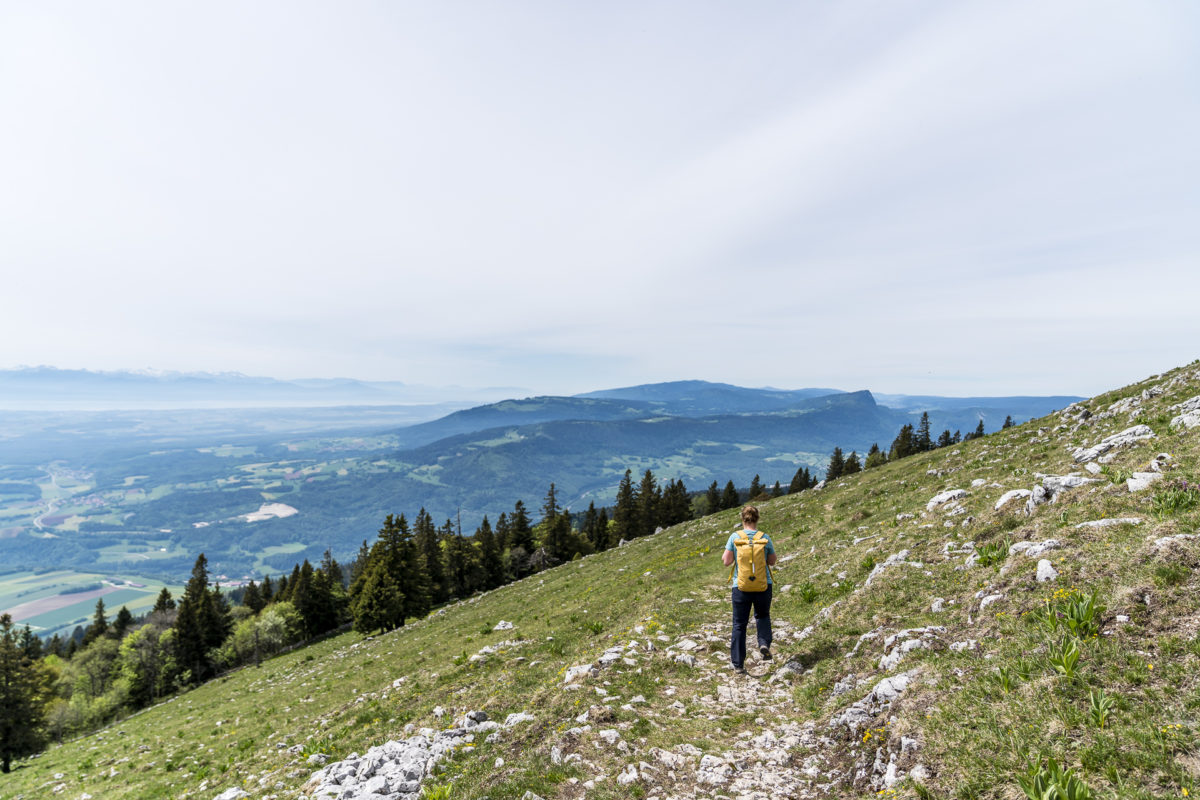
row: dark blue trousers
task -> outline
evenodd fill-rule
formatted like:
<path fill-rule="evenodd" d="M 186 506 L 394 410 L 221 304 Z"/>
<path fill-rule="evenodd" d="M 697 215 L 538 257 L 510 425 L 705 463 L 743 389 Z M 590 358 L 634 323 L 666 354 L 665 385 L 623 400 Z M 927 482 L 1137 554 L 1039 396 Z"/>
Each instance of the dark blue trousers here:
<path fill-rule="evenodd" d="M 757 592 L 744 592 L 734 586 L 732 590 L 733 623 L 730 648 L 731 662 L 734 667 L 742 667 L 745 661 L 746 651 L 746 630 L 751 609 L 753 609 L 757 631 L 757 642 L 759 647 L 770 647 L 772 640 L 770 617 L 770 609 L 773 585 L 769 585 L 765 591 Z"/>

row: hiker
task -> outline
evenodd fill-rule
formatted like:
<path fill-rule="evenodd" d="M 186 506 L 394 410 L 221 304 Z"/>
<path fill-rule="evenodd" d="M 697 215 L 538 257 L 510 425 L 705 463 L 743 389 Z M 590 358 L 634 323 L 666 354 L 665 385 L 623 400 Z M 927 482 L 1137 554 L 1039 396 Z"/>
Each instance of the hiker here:
<path fill-rule="evenodd" d="M 755 506 L 746 506 L 741 510 L 742 531 L 730 534 L 722 556 L 723 563 L 731 568 L 730 581 L 736 581 L 732 589 L 733 622 L 730 649 L 731 667 L 736 674 L 747 674 L 744 666 L 746 651 L 746 627 L 752 607 L 755 615 L 758 648 L 762 660 L 771 660 L 772 635 L 769 613 L 772 595 L 772 580 L 770 568 L 777 560 L 773 544 L 769 536 L 757 530 L 759 511 Z"/>

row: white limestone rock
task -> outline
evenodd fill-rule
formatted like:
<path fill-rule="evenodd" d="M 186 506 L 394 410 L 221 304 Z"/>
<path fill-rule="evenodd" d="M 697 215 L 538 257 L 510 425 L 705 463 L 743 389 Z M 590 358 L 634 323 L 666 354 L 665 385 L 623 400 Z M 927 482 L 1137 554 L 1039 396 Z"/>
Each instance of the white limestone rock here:
<path fill-rule="evenodd" d="M 1054 581 L 1058 578 L 1059 574 L 1053 567 L 1051 563 L 1048 559 L 1040 559 L 1037 566 L 1036 578 L 1037 582 L 1049 582 Z"/>
<path fill-rule="evenodd" d="M 1042 542 L 1035 542 L 1029 541 L 1016 543 L 1010 546 L 1009 554 L 1023 554 L 1029 557 L 1036 557 L 1050 550 L 1061 548 L 1063 543 L 1056 539 L 1050 539 Z"/>
<path fill-rule="evenodd" d="M 1112 450 L 1155 437 L 1153 430 L 1146 424 L 1137 425 L 1105 438 L 1099 443 L 1089 448 L 1078 448 L 1073 453 L 1073 457 L 1076 463 L 1082 463 L 1093 460 L 1108 453 Z"/>
<path fill-rule="evenodd" d="M 1012 500 L 1027 498 L 1032 495 L 1032 491 L 1027 489 L 1016 489 L 1005 492 L 997 501 L 994 506 L 994 510 L 999 511 Z"/>
<path fill-rule="evenodd" d="M 1132 493 L 1140 492 L 1149 488 L 1154 483 L 1162 479 L 1163 475 L 1159 472 L 1135 472 L 1126 482 L 1128 490 Z"/>
<path fill-rule="evenodd" d="M 952 489 L 940 493 L 936 495 L 927 502 L 926 509 L 927 512 L 932 511 L 939 506 L 949 502 L 958 500 L 967 496 L 969 493 L 962 489 Z"/>
<path fill-rule="evenodd" d="M 1093 528 L 1106 528 L 1124 525 L 1138 525 L 1143 521 L 1139 518 L 1107 518 L 1103 519 L 1079 523 L 1074 526 L 1076 529 Z"/>

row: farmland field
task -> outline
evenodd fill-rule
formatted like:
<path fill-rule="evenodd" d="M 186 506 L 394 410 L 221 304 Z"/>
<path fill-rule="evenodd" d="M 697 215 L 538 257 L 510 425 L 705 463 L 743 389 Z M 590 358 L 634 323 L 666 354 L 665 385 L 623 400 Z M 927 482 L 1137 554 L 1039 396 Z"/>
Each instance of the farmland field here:
<path fill-rule="evenodd" d="M 181 594 L 183 586 L 126 574 L 87 573 L 64 570 L 47 572 L 17 572 L 0 575 L 0 613 L 11 613 L 19 625 L 28 624 L 36 633 L 49 636 L 56 632 L 67 632 L 77 624 L 83 624 L 92 618 L 97 598 L 103 598 L 110 621 L 123 604 L 136 616 L 147 613 L 165 584 L 175 598 Z"/>

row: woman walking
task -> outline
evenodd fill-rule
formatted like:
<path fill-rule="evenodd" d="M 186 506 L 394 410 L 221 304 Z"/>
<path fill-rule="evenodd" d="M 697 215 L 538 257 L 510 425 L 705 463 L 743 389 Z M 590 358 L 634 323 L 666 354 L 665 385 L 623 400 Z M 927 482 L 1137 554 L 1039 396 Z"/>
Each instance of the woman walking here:
<path fill-rule="evenodd" d="M 732 589 L 733 623 L 730 648 L 731 667 L 736 674 L 747 674 L 744 666 L 746 651 L 746 629 L 751 608 L 755 616 L 758 649 L 762 660 L 770 660 L 772 639 L 770 616 L 773 583 L 770 567 L 775 565 L 777 560 L 774 546 L 769 536 L 757 530 L 759 515 L 757 507 L 747 505 L 741 511 L 742 531 L 736 531 L 730 535 L 722 555 L 723 564 L 731 568 L 730 580 L 735 582 Z"/>

